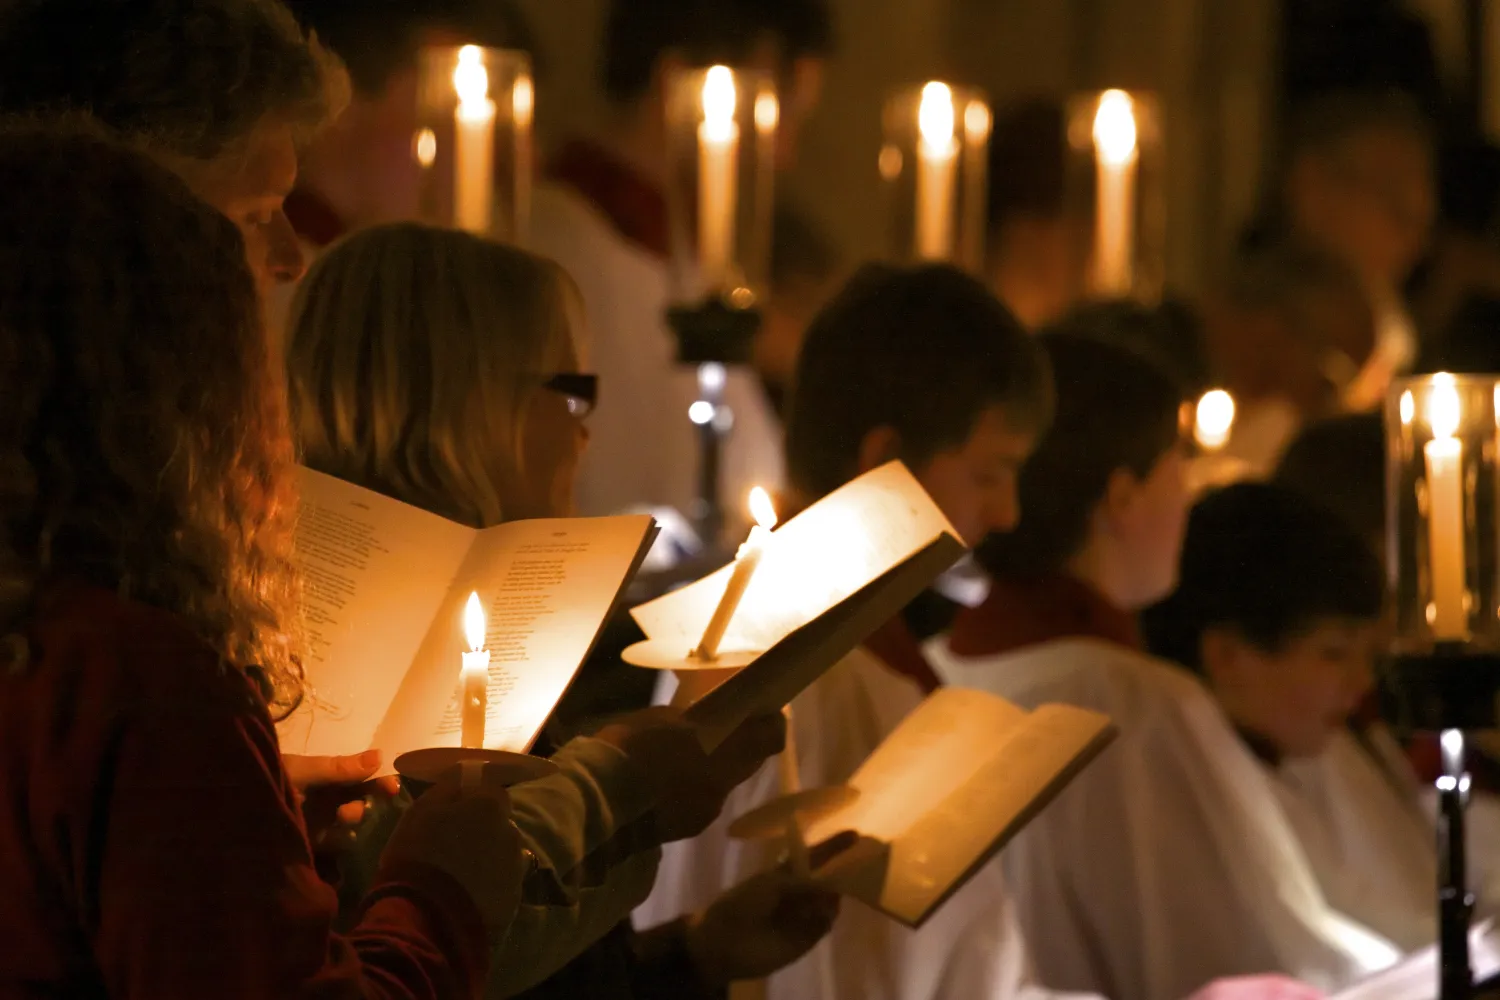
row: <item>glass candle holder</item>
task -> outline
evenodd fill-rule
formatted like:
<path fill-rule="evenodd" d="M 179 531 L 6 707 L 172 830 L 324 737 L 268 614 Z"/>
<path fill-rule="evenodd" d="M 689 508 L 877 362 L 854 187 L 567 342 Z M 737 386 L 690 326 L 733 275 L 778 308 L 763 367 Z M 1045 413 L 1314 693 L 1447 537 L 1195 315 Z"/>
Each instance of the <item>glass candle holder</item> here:
<path fill-rule="evenodd" d="M 1103 298 L 1133 298 L 1150 303 L 1160 297 L 1164 275 L 1165 211 L 1161 121 L 1155 100 L 1149 95 L 1114 89 L 1074 97 L 1068 104 L 1069 163 L 1066 184 L 1069 212 L 1076 218 L 1091 219 L 1093 233 L 1088 288 L 1093 296 Z"/>
<path fill-rule="evenodd" d="M 1387 465 L 1388 575 L 1392 591 L 1397 633 L 1394 651 L 1411 657 L 1445 652 L 1500 653 L 1500 551 L 1497 446 L 1500 442 L 1499 376 L 1438 374 L 1397 380 L 1386 410 Z"/>
<path fill-rule="evenodd" d="M 913 261 L 948 261 L 979 275 L 984 267 L 989 142 L 992 125 L 991 108 L 980 90 L 931 81 L 896 93 L 884 108 L 884 140 L 877 163 L 888 195 L 891 251 L 895 259 Z"/>
<path fill-rule="evenodd" d="M 529 55 L 522 52 L 466 45 L 426 47 L 419 54 L 417 125 L 411 151 L 422 176 L 419 212 L 424 221 L 488 235 L 508 242 L 525 243 L 528 233 L 533 155 L 534 86 Z"/>
<path fill-rule="evenodd" d="M 767 292 L 779 100 L 772 76 L 756 71 L 719 65 L 675 71 L 667 81 L 665 117 L 668 157 L 667 193 L 671 236 L 671 295 L 675 303 L 694 306 L 711 303 L 739 310 L 754 308 Z"/>

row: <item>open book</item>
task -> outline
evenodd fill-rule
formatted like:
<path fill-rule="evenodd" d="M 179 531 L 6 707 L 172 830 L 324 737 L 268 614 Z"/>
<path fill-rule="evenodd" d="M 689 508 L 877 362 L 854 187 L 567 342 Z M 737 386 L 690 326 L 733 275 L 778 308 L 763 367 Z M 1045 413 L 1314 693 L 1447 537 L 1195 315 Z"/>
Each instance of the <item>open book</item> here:
<path fill-rule="evenodd" d="M 1329 1000 L 1437 1000 L 1439 995 L 1440 958 L 1437 946 L 1433 945 L 1410 954 L 1392 966 L 1369 976 L 1333 995 Z M 1476 983 L 1500 973 L 1500 945 L 1490 921 L 1486 921 L 1471 928 L 1469 935 L 1470 966 Z"/>
<path fill-rule="evenodd" d="M 310 696 L 300 709 L 277 726 L 283 751 L 300 754 L 348 754 L 378 747 L 388 768 L 401 752 L 460 744 L 459 684 L 462 653 L 468 650 L 460 624 L 468 594 L 477 591 L 486 613 L 490 667 L 486 747 L 521 752 L 529 747 L 592 647 L 656 534 L 650 516 L 516 521 L 479 531 L 324 474 L 302 469 L 302 507 L 297 529 L 297 557 L 303 577 Z"/>
<path fill-rule="evenodd" d="M 1106 715 L 1072 706 L 1049 703 L 1029 712 L 993 694 L 973 689 L 943 688 L 932 694 L 896 728 L 854 774 L 847 785 L 857 794 L 805 821 L 805 839 L 816 845 L 842 831 L 854 830 L 859 841 L 812 875 L 816 881 L 865 903 L 910 926 L 917 927 L 1013 837 L 1113 740 L 1116 731 Z"/>
<path fill-rule="evenodd" d="M 731 670 L 681 670 L 678 699 L 710 750 L 750 715 L 777 711 L 908 604 L 967 551 L 956 532 L 906 467 L 893 461 L 858 478 L 818 501 L 774 531 L 720 646 L 727 660 L 747 665 Z M 726 567 L 697 582 L 632 610 L 632 615 L 649 638 L 645 646 L 669 659 L 682 660 L 696 647 L 728 583 L 733 568 Z M 626 651 L 627 661 L 662 666 L 662 656 L 650 664 Z"/>

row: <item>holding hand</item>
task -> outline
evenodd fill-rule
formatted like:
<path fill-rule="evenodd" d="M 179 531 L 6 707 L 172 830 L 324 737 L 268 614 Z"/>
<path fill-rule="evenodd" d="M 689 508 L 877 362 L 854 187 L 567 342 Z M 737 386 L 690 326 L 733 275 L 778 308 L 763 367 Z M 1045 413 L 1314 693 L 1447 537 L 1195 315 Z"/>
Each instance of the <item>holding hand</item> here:
<path fill-rule="evenodd" d="M 282 755 L 283 766 L 301 804 L 309 838 L 315 849 L 322 851 L 336 851 L 352 844 L 354 830 L 364 817 L 366 799 L 373 794 L 389 798 L 400 792 L 396 776 L 370 780 L 382 763 L 379 750 L 370 750 L 358 755 L 320 756 Z"/>
<path fill-rule="evenodd" d="M 1285 976 L 1268 974 L 1216 980 L 1192 996 L 1189 1000 L 1323 1000 L 1324 994 L 1311 986 Z"/>
<path fill-rule="evenodd" d="M 702 832 L 719 815 L 728 794 L 785 745 L 785 721 L 779 713 L 753 718 L 736 729 L 713 754 L 705 753 L 694 727 L 683 719 L 679 709 L 656 707 L 627 715 L 601 729 L 595 737 L 622 750 L 650 786 L 658 804 L 654 810 L 656 838 L 661 843 L 690 838 Z"/>

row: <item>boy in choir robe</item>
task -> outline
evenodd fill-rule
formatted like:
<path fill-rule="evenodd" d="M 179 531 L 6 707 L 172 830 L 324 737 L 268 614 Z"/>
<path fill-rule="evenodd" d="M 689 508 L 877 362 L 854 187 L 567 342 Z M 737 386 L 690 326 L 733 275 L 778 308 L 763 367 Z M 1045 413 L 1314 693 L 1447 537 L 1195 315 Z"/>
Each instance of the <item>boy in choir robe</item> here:
<path fill-rule="evenodd" d="M 1109 714 L 1121 732 L 1116 742 L 1008 846 L 1001 859 L 1042 981 L 1059 988 L 1092 990 L 1120 1000 L 1182 996 L 1215 977 L 1280 970 L 1329 989 L 1397 959 L 1397 948 L 1330 907 L 1265 774 L 1212 697 L 1191 673 L 1143 652 L 1133 613 L 1172 590 L 1188 502 L 1176 387 L 1166 375 L 1129 350 L 1084 337 L 1057 334 L 1039 338 L 1051 362 L 1058 389 L 1055 422 L 1020 475 L 1021 521 L 1016 530 L 987 540 L 978 557 L 994 581 L 985 603 L 960 613 L 949 637 L 925 648 L 944 681 L 986 689 L 1030 709 L 1047 702 L 1073 703 Z"/>
<path fill-rule="evenodd" d="M 871 265 L 860 271 L 811 323 L 797 370 L 788 425 L 787 454 L 793 508 L 812 502 L 856 476 L 896 457 L 905 462 L 963 537 L 972 540 L 1016 523 L 1016 475 L 1050 409 L 1051 384 L 1037 343 L 979 282 L 945 265 L 901 269 Z M 846 903 L 829 936 L 801 960 L 770 977 L 766 986 L 773 1000 L 958 1000 L 1057 996 L 1033 979 L 1025 941 L 1014 919 L 998 864 L 987 865 L 915 932 L 860 904 Z M 904 616 L 898 615 L 791 704 L 796 780 L 804 789 L 843 783 L 938 682 Z M 769 764 L 732 794 L 719 821 L 694 840 L 667 846 L 654 894 L 635 915 L 640 926 L 699 905 L 723 887 L 776 861 L 767 847 L 730 840 L 726 828 L 734 817 L 784 793 L 781 764 Z M 1277 981 L 1218 985 L 1234 997 L 1295 995 L 1302 987 Z"/>
<path fill-rule="evenodd" d="M 699 394 L 696 372 L 676 362 L 676 339 L 664 320 L 669 300 L 669 236 L 665 184 L 667 153 L 663 122 L 666 80 L 673 68 L 724 63 L 774 70 L 779 81 L 778 161 L 790 162 L 799 128 L 816 98 L 821 61 L 833 42 L 826 0 L 617 0 L 608 5 L 603 41 L 602 85 L 610 104 L 605 127 L 592 138 L 567 141 L 547 166 L 535 192 L 530 247 L 562 263 L 579 285 L 589 317 L 590 357 L 611 391 L 601 404 L 594 445 L 580 472 L 578 501 L 581 514 L 608 514 L 635 506 L 670 507 L 689 517 L 697 494 L 698 434 L 686 415 Z M 722 490 L 736 513 L 753 485 L 775 488 L 781 483 L 778 423 L 752 369 L 730 368 L 722 395 L 734 423 L 722 456 Z"/>
<path fill-rule="evenodd" d="M 1351 734 L 1348 722 L 1372 687 L 1374 660 L 1383 639 L 1381 566 L 1363 537 L 1331 511 L 1281 486 L 1245 483 L 1211 494 L 1196 504 L 1189 521 L 1176 592 L 1143 615 L 1144 628 L 1151 651 L 1201 676 L 1267 775 L 1329 902 L 1407 951 L 1434 943 L 1436 931 L 1434 893 L 1437 877 L 1434 830 L 1415 796 L 1403 795 L 1391 775 Z"/>

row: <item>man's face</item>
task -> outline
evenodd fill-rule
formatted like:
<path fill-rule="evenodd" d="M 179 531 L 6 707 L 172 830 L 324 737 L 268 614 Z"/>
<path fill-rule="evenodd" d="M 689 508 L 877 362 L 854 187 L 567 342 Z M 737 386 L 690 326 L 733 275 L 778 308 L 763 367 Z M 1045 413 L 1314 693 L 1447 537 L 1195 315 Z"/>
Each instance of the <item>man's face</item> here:
<path fill-rule="evenodd" d="M 918 480 L 968 545 L 977 545 L 988 533 L 1010 531 L 1020 519 L 1018 479 L 1020 469 L 1036 444 L 1034 435 L 1014 430 L 1007 422 L 1002 408 L 992 407 L 983 411 L 967 441 L 957 447 L 940 452 L 919 471 Z"/>
<path fill-rule="evenodd" d="M 296 236 L 282 207 L 297 178 L 297 154 L 290 125 L 269 119 L 260 124 L 236 149 L 208 163 L 179 160 L 167 162 L 200 198 L 229 218 L 242 231 L 248 262 L 263 301 L 277 284 L 299 280 L 305 269 L 305 261 Z"/>

